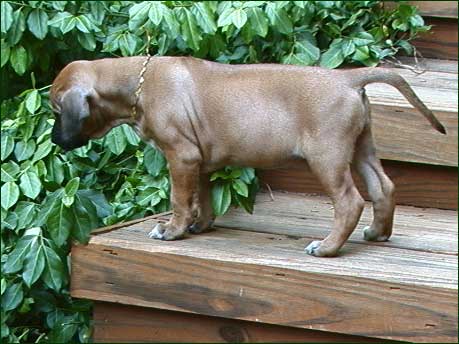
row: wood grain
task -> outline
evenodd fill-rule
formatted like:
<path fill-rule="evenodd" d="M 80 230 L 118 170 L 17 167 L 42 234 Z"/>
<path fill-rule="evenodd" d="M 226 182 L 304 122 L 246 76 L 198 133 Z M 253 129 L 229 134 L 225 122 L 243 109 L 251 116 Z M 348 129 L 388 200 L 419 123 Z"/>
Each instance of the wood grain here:
<path fill-rule="evenodd" d="M 390 248 L 348 244 L 347 252 L 338 259 L 316 259 L 301 252 L 306 240 L 276 235 L 224 229 L 176 242 L 145 241 L 145 235 L 151 227 L 138 224 L 94 237 L 88 247 L 78 246 L 72 248 L 72 296 L 112 302 L 287 326 L 388 339 L 422 342 L 457 342 L 457 257 Z"/>
<path fill-rule="evenodd" d="M 422 71 L 426 70 L 427 71 L 439 72 L 450 73 L 458 74 L 458 64 L 456 61 L 448 60 L 437 59 L 427 58 L 420 58 L 416 60 L 412 57 L 404 56 L 398 56 L 397 58 L 402 64 L 410 66 Z M 380 66 L 387 68 L 394 68 L 403 69 L 388 60 L 383 60 Z"/>
<path fill-rule="evenodd" d="M 258 193 L 253 214 L 249 214 L 240 208 L 234 208 L 222 217 L 217 218 L 215 224 L 220 227 L 240 229 L 250 231 L 285 235 L 299 238 L 306 237 L 317 239 L 322 239 L 329 233 L 334 215 L 333 208 L 328 197 L 312 196 L 280 192 L 274 192 L 272 195 L 268 193 Z M 383 243 L 371 243 L 363 240 L 363 228 L 371 224 L 372 218 L 371 204 L 367 202 L 358 226 L 349 239 L 349 242 L 362 244 L 438 253 L 454 255 L 458 255 L 458 217 L 456 211 L 427 208 L 423 209 L 409 206 L 397 206 L 395 216 L 394 231 L 390 241 Z"/>
<path fill-rule="evenodd" d="M 416 110 L 412 108 L 396 107 L 390 107 L 378 105 L 372 105 L 372 128 L 376 146 L 377 155 L 381 159 L 449 166 L 458 166 L 458 118 L 457 113 L 443 112 L 436 112 L 436 116 L 445 127 L 447 131 L 447 135 L 442 134 L 433 129 L 426 119 Z"/>
<path fill-rule="evenodd" d="M 164 242 L 147 239 L 147 234 L 156 224 L 158 220 L 152 219 L 128 227 L 92 237 L 90 244 L 117 247 L 155 253 L 189 255 L 211 260 L 227 260 L 247 264 L 256 264 L 284 268 L 290 268 L 309 273 L 327 273 L 369 279 L 389 281 L 394 283 L 450 289 L 457 289 L 457 254 L 453 251 L 444 253 L 428 252 L 417 250 L 415 246 L 411 249 L 400 248 L 382 243 L 376 245 L 363 242 L 348 242 L 340 252 L 340 259 L 318 259 L 305 254 L 302 249 L 311 241 L 315 239 L 307 229 L 301 237 L 250 232 L 234 228 L 230 229 L 221 227 L 214 232 L 204 235 L 192 236 L 187 240 Z M 303 227 L 308 228 L 315 225 L 316 217 L 304 218 Z M 446 219 L 444 227 L 453 228 L 454 214 Z M 418 234 L 413 231 L 402 233 L 414 241 Z M 457 232 L 450 236 L 453 242 L 457 242 Z M 420 216 L 419 226 L 426 225 Z M 359 270 L 354 269 L 359 264 Z"/>
<path fill-rule="evenodd" d="M 186 313 L 102 302 L 96 302 L 94 306 L 94 323 L 95 327 L 94 342 L 117 343 L 121 342 L 172 343 L 267 343 L 318 342 L 385 343 L 380 339 L 345 335 L 320 331 L 302 329 L 229 319 Z"/>
<path fill-rule="evenodd" d="M 384 169 L 396 186 L 396 204 L 411 205 L 421 207 L 428 207 L 458 210 L 458 173 L 456 168 L 405 163 L 387 160 L 383 162 Z M 311 173 L 306 163 L 299 163 L 289 168 L 273 170 L 260 170 L 258 172 L 262 185 L 268 184 L 273 190 L 282 190 L 291 192 L 325 194 L 322 187 L 315 176 Z M 364 186 L 359 177 L 354 173 L 354 179 L 361 193 L 365 199 L 369 199 Z"/>
<path fill-rule="evenodd" d="M 408 70 L 397 68 L 397 73 L 404 77 L 408 82 L 420 99 L 425 103 L 427 107 L 433 111 L 443 111 L 455 113 L 457 116 L 458 106 L 458 97 L 457 93 L 458 87 L 457 74 L 440 72 L 432 72 L 428 71 L 423 74 L 418 75 Z M 386 84 L 368 84 L 365 88 L 371 104 L 385 105 L 389 107 L 394 106 L 412 108 L 406 99 L 398 90 L 391 86 Z"/>
<path fill-rule="evenodd" d="M 443 59 L 458 60 L 458 23 L 457 19 L 439 18 L 426 18 L 426 25 L 433 25 L 431 31 L 420 35 L 417 39 L 413 40 L 412 43 L 424 57 Z"/>
<path fill-rule="evenodd" d="M 405 3 L 418 7 L 419 11 L 422 16 L 440 17 L 449 18 L 458 18 L 458 6 L 457 1 L 405 1 Z M 393 1 L 384 1 L 384 7 L 387 9 L 393 9 L 397 7 L 397 3 Z"/>

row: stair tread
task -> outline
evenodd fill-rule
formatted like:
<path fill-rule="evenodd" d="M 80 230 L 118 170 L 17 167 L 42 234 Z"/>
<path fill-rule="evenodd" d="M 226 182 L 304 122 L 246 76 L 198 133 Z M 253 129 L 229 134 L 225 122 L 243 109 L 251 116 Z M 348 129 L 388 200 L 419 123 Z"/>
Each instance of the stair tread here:
<path fill-rule="evenodd" d="M 76 245 L 72 248 L 71 296 L 80 298 L 250 321 L 387 339 L 420 342 L 457 342 L 457 264 L 457 212 L 407 207 L 398 207 L 393 243 L 368 244 L 355 237 L 345 245 L 338 258 L 318 258 L 307 255 L 303 249 L 316 233 L 310 227 L 322 229 L 322 220 L 328 224 L 330 203 L 327 199 L 309 195 L 275 193 L 272 202 L 268 194 L 259 194 L 254 216 L 244 214 L 239 210 L 234 210 L 217 221 L 215 231 L 168 242 L 148 239 L 147 234 L 156 224 L 167 220 L 171 214 L 162 214 L 106 229 L 111 231 L 92 236 L 88 246 Z M 429 240 L 434 242 L 433 249 L 424 246 Z M 294 228 L 297 224 L 305 229 L 300 232 Z"/>
<path fill-rule="evenodd" d="M 360 239 L 362 225 L 368 222 L 368 209 L 364 212 L 363 220 L 349 242 L 342 248 L 340 258 L 336 259 L 320 259 L 306 255 L 302 250 L 311 240 L 325 237 L 331 224 L 332 211 L 329 199 L 322 197 L 275 192 L 273 202 L 266 193 L 261 193 L 258 198 L 254 215 L 249 215 L 238 209 L 234 209 L 216 222 L 217 231 L 189 237 L 185 240 L 166 242 L 147 239 L 146 235 L 158 220 L 154 219 L 147 219 L 127 227 L 92 237 L 90 244 L 103 245 L 135 250 L 194 257 L 204 259 L 229 261 L 238 263 L 263 265 L 319 273 L 334 274 L 399 283 L 451 289 L 457 289 L 457 213 L 454 211 L 398 206 L 395 222 L 395 233 L 390 242 L 382 243 L 367 243 Z M 298 208 L 305 208 L 302 216 Z M 167 220 L 168 215 L 161 220 Z"/>

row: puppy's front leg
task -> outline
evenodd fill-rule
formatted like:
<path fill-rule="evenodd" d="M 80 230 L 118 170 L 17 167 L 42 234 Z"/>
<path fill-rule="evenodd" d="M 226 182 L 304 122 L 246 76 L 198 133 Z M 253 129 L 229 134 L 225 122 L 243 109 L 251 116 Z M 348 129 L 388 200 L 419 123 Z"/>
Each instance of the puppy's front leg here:
<path fill-rule="evenodd" d="M 173 240 L 182 238 L 185 234 L 188 227 L 192 225 L 197 214 L 193 206 L 198 200 L 199 164 L 186 162 L 178 159 L 169 160 L 170 173 L 172 184 L 171 201 L 173 209 L 173 215 L 169 222 L 165 224 L 157 224 L 149 234 L 150 238 L 165 240 Z"/>
<path fill-rule="evenodd" d="M 190 226 L 189 231 L 190 233 L 195 234 L 206 232 L 210 230 L 215 218 L 213 211 L 211 200 L 211 191 L 210 174 L 203 173 L 200 175 L 199 188 L 199 199 L 194 204 L 194 208 L 198 215 L 195 220 L 192 226 Z"/>

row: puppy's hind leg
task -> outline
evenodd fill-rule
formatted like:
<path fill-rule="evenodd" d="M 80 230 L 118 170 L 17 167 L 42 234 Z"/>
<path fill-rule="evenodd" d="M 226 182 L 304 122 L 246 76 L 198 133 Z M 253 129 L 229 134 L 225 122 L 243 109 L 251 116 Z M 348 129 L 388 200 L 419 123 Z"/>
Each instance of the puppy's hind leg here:
<path fill-rule="evenodd" d="M 364 201 L 354 184 L 351 174 L 349 163 L 349 157 L 351 150 L 344 148 L 344 151 L 337 147 L 333 150 L 327 149 L 311 158 L 308 158 L 308 162 L 311 169 L 319 179 L 332 200 L 335 213 L 333 227 L 331 232 L 323 241 L 315 241 L 308 245 L 305 250 L 309 254 L 315 256 L 335 256 L 351 234 L 355 228 L 358 222 L 364 206 Z M 344 144 L 339 147 L 347 147 Z"/>
<path fill-rule="evenodd" d="M 373 203 L 374 220 L 371 226 L 365 228 L 364 233 L 365 240 L 372 241 L 384 241 L 388 240 L 392 233 L 393 222 L 395 206 L 394 191 L 394 186 L 392 182 L 383 170 L 380 160 L 376 156 L 370 127 L 367 126 L 357 140 L 354 160 L 354 164 L 359 174 L 365 182 L 368 192 Z"/>

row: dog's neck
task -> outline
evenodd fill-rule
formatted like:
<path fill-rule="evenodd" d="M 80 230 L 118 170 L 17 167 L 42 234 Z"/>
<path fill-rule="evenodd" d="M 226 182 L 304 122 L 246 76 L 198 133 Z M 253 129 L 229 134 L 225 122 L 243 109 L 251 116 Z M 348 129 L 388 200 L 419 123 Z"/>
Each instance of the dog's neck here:
<path fill-rule="evenodd" d="M 133 125 L 138 120 L 132 116 L 132 109 L 134 104 L 136 104 L 136 91 L 138 90 L 140 75 L 145 57 L 133 57 L 128 59 L 128 65 L 125 60 L 121 63 L 120 59 L 113 59 L 110 64 L 96 64 L 95 68 L 98 78 L 97 87 L 95 90 L 99 97 L 97 105 L 105 116 L 109 116 L 111 120 L 116 122 L 116 124 L 128 123 Z M 110 83 L 108 80 L 105 82 L 106 77 L 110 79 Z M 137 107 L 141 106 L 139 103 Z"/>

